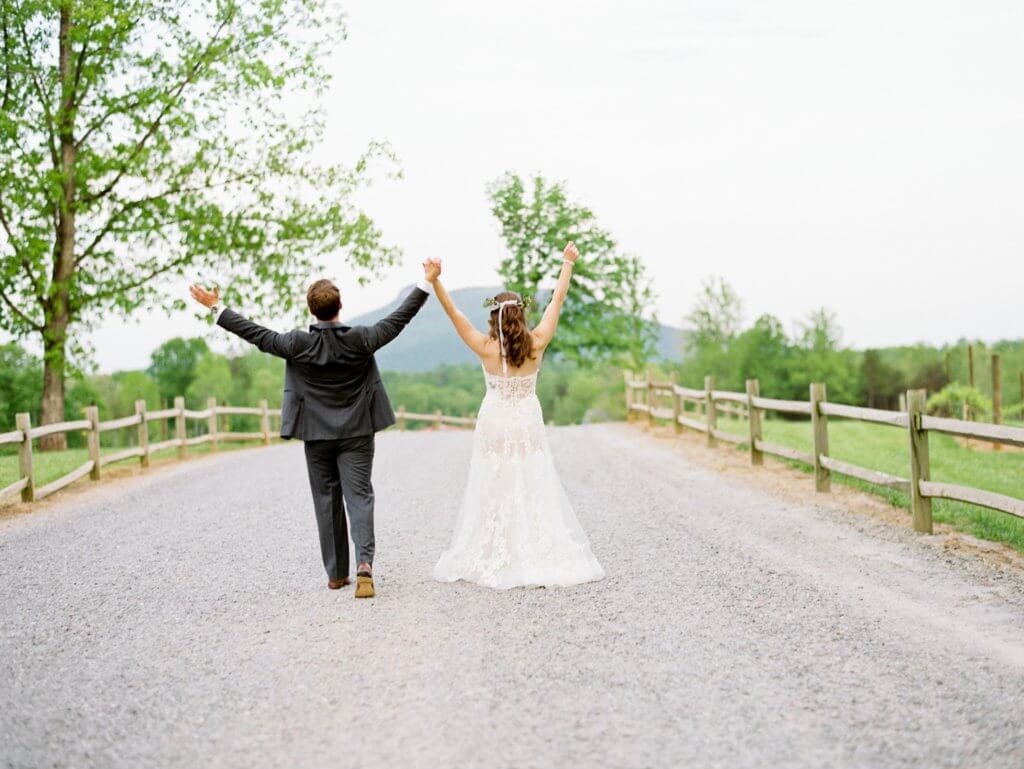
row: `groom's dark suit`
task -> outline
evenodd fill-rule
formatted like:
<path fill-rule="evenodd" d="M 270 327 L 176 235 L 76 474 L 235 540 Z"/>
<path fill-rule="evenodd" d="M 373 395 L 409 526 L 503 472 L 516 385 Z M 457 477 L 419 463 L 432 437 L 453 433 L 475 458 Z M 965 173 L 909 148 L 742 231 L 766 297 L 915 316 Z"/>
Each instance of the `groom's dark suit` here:
<path fill-rule="evenodd" d="M 342 497 L 350 519 L 358 563 L 372 563 L 374 552 L 373 514 L 374 497 L 371 479 L 375 433 L 395 423 L 395 418 L 374 357 L 375 352 L 398 336 L 423 305 L 430 294 L 416 286 L 394 312 L 371 326 L 349 326 L 334 322 L 321 322 L 311 325 L 308 332 L 298 330 L 280 333 L 265 328 L 226 308 L 217 317 L 217 324 L 266 352 L 286 359 L 280 435 L 286 439 L 296 438 L 305 442 L 305 451 L 324 564 L 331 581 L 349 576 L 348 536 Z"/>

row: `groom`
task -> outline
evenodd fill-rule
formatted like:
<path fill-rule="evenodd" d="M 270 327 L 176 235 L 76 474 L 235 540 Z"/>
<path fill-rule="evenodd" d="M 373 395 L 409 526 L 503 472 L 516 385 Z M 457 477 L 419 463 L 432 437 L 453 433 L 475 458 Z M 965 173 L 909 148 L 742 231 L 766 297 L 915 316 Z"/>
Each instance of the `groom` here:
<path fill-rule="evenodd" d="M 372 565 L 374 553 L 374 494 L 371 482 L 375 433 L 395 424 L 395 417 L 374 358 L 375 352 L 398 336 L 427 300 L 432 282 L 440 273 L 440 265 L 435 259 L 424 264 L 424 278 L 393 313 L 370 326 L 347 326 L 339 322 L 341 303 L 339 288 L 326 279 L 317 280 L 307 290 L 307 305 L 317 320 L 307 331 L 273 332 L 218 304 L 219 289 L 209 291 L 197 285 L 190 286 L 191 297 L 212 311 L 218 325 L 267 353 L 286 359 L 280 435 L 285 439 L 303 440 L 322 553 L 330 590 L 349 585 L 349 549 L 345 515 L 347 509 L 358 562 L 356 598 L 373 597 Z"/>

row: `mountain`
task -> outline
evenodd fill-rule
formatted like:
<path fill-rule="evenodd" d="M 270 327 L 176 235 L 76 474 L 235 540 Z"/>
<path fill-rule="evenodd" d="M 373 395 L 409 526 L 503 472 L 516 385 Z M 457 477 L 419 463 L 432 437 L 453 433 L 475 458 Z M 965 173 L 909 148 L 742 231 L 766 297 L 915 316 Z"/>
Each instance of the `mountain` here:
<path fill-rule="evenodd" d="M 443 364 L 476 364 L 478 359 L 459 339 L 439 303 L 431 298 L 406 330 L 376 355 L 381 370 L 408 372 L 429 371 Z M 483 306 L 484 300 L 502 290 L 494 287 L 470 287 L 451 291 L 452 298 L 478 329 L 487 329 L 487 313 Z M 681 358 L 685 331 L 662 324 L 657 349 L 657 357 L 676 360 Z M 356 326 L 370 324 L 394 310 L 411 287 L 407 287 L 391 303 L 373 311 L 345 321 Z"/>

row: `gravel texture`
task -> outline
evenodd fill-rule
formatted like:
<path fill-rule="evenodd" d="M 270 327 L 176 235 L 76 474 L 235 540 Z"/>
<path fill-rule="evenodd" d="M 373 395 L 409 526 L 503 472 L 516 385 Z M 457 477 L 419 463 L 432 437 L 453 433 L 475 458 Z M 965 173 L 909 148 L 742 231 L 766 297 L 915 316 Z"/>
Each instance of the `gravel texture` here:
<path fill-rule="evenodd" d="M 553 429 L 551 435 L 559 470 L 609 578 L 572 589 L 494 591 L 430 581 L 431 568 L 449 536 L 470 454 L 469 433 L 384 433 L 377 450 L 377 598 L 362 602 L 325 588 L 301 448 L 298 444 L 225 454 L 67 495 L 33 513 L 0 521 L 0 767 L 365 767 L 1000 767 L 1024 767 L 1024 581 L 1019 572 L 948 554 L 898 526 L 766 492 L 741 476 L 725 478 L 639 430 L 613 425 Z"/>

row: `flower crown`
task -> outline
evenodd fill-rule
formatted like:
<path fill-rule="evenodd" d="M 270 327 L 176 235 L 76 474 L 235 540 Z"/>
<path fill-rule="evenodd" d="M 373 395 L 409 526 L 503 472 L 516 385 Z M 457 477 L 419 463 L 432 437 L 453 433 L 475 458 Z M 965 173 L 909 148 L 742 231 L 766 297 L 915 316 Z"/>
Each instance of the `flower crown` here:
<path fill-rule="evenodd" d="M 535 305 L 534 297 L 529 296 L 518 299 L 504 300 L 500 301 L 493 297 L 485 298 L 482 305 L 485 310 L 496 311 L 503 302 L 507 302 L 522 309 L 527 310 L 532 309 Z"/>

